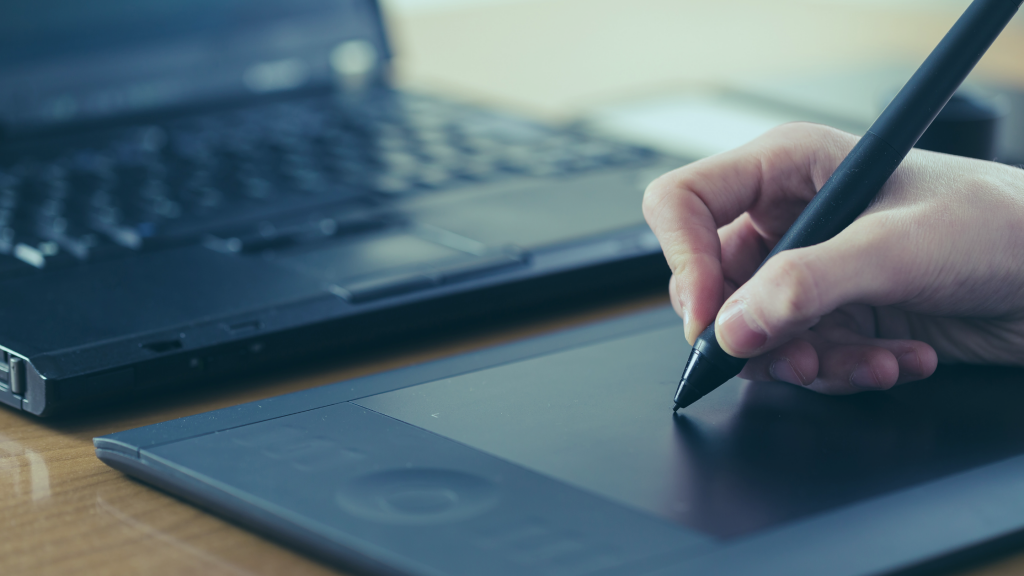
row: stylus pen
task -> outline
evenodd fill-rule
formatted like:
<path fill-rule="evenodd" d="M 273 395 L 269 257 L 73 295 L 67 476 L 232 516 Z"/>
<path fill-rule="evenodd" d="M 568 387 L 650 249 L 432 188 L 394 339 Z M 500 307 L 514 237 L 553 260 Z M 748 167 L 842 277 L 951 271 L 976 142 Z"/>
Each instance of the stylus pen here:
<path fill-rule="evenodd" d="M 886 108 L 803 211 L 764 261 L 783 251 L 818 244 L 833 237 L 853 222 L 866 208 L 992 43 L 1024 2 L 1020 0 L 974 0 L 919 68 Z M 674 398 L 675 410 L 688 406 L 739 373 L 748 360 L 733 357 L 724 352 L 717 341 L 714 322 L 699 335 L 688 359 Z"/>

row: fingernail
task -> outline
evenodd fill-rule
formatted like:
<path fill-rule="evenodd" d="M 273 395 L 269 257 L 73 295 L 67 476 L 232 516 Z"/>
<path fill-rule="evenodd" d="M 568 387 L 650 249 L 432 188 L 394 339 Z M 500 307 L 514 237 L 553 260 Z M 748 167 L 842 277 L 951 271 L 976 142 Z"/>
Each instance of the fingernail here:
<path fill-rule="evenodd" d="M 870 367 L 864 364 L 857 364 L 851 373 L 850 380 L 851 384 L 858 387 L 870 390 L 877 390 L 881 388 L 873 372 Z"/>
<path fill-rule="evenodd" d="M 804 380 L 787 358 L 778 358 L 772 362 L 769 368 L 769 373 L 773 379 L 786 382 L 797 385 L 806 386 Z"/>
<path fill-rule="evenodd" d="M 745 301 L 733 301 L 720 314 L 717 321 L 716 334 L 734 350 L 742 354 L 752 353 L 764 345 L 768 336 L 754 323 L 747 320 L 749 315 Z"/>
<path fill-rule="evenodd" d="M 906 352 L 897 358 L 900 374 L 907 377 L 920 377 L 923 373 L 919 356 L 916 352 Z"/>

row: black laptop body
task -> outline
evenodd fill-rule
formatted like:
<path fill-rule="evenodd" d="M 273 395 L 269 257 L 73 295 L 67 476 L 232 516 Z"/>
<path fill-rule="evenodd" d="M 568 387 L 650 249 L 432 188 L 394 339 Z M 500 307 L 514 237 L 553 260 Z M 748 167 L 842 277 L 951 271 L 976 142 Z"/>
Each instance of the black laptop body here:
<path fill-rule="evenodd" d="M 117 398 L 258 370 L 326 350 L 339 355 L 361 344 L 521 309 L 544 300 L 592 295 L 663 282 L 668 274 L 656 242 L 643 222 L 640 206 L 645 183 L 680 162 L 637 147 L 443 99 L 397 91 L 388 84 L 391 57 L 379 8 L 373 0 L 181 0 L 177 2 L 16 0 L 0 7 L 0 403 L 37 415 L 50 415 Z"/>

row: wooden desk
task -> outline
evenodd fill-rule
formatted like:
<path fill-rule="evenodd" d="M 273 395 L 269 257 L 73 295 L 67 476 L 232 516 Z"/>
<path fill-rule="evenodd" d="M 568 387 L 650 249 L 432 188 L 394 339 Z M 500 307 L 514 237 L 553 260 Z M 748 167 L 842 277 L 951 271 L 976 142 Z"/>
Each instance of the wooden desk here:
<path fill-rule="evenodd" d="M 569 117 L 583 106 L 687 82 L 729 81 L 750 74 L 765 74 L 873 63 L 888 59 L 921 59 L 956 17 L 955 12 L 896 11 L 879 20 L 880 3 L 861 8 L 841 0 L 796 2 L 649 0 L 537 0 L 391 17 L 396 45 L 403 58 L 397 69 L 400 83 L 417 87 L 440 88 L 466 97 L 554 118 Z M 42 421 L 0 408 L 0 574 L 327 574 L 333 570 L 116 473 L 95 458 L 90 438 L 98 435 L 341 380 L 545 332 L 651 306 L 667 300 L 659 295 L 468 331 L 433 342 L 419 342 L 303 372 L 140 402 L 98 414 L 59 421 Z M 1015 23 L 979 67 L 979 72 L 1024 87 L 1024 26 Z M 975 576 L 1024 573 L 1024 551 L 967 573 Z M 865 50 L 863 38 L 876 41 Z"/>

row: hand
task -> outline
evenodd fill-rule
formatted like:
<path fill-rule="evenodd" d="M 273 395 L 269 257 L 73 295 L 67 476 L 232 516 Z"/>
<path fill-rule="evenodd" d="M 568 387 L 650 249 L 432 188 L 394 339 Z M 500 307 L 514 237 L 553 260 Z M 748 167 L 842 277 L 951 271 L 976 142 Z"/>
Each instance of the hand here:
<path fill-rule="evenodd" d="M 644 215 L 661 244 L 673 274 L 669 287 L 672 305 L 685 322 L 686 337 L 690 343 L 714 320 L 719 343 L 731 356 L 751 358 L 740 375 L 745 378 L 782 380 L 834 395 L 881 389 L 932 375 L 938 361 L 1024 365 L 1024 170 L 995 163 L 917 150 L 911 152 L 864 214 L 836 237 L 819 245 L 782 252 L 754 273 L 768 253 L 858 140 L 831 127 L 788 123 L 735 150 L 709 157 L 661 176 L 648 187 L 643 202 Z"/>

